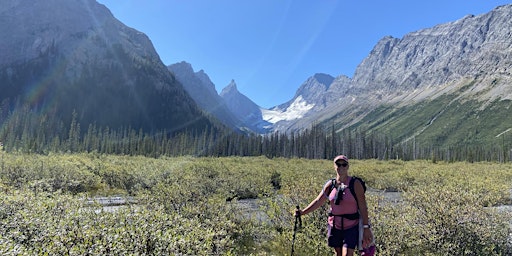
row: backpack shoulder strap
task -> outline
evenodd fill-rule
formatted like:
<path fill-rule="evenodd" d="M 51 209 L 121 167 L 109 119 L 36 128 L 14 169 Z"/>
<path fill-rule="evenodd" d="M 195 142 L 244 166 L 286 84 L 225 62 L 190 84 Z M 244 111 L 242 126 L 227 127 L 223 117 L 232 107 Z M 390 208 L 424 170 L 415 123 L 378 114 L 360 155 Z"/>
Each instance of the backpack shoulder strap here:
<path fill-rule="evenodd" d="M 335 188 L 336 184 L 336 180 L 337 179 L 333 178 L 329 180 L 328 180 L 324 186 L 323 188 L 324 188 L 329 184 L 328 188 L 327 186 L 327 191 L 324 191 L 324 194 L 328 197 L 332 190 Z"/>
<path fill-rule="evenodd" d="M 363 187 L 363 191 L 366 192 L 366 187 L 365 183 L 361 178 L 356 176 L 352 176 L 350 181 L 349 184 L 349 189 L 355 199 L 357 204 L 358 204 L 358 200 L 356 195 L 355 188 L 354 184 L 357 179 L 361 184 Z"/>

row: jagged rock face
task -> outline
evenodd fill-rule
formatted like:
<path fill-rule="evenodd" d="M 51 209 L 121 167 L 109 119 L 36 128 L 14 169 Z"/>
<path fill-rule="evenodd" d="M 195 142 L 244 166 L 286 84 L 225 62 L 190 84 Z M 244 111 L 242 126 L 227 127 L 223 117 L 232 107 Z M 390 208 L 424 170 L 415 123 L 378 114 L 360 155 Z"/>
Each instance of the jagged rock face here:
<path fill-rule="evenodd" d="M 223 98 L 231 112 L 248 127 L 251 131 L 258 133 L 265 133 L 269 131 L 270 124 L 263 120 L 261 107 L 260 107 L 247 97 L 239 92 L 236 85 L 234 79 L 221 91 L 220 96 Z"/>
<path fill-rule="evenodd" d="M 495 99 L 512 99 L 512 27 L 512 5 L 498 7 L 489 13 L 477 16 L 469 15 L 459 20 L 406 34 L 402 39 L 387 36 L 379 41 L 368 56 L 358 66 L 352 79 L 342 76 L 336 78 L 326 91 L 321 87 L 313 88 L 322 92 L 314 97 L 308 97 L 307 104 L 315 104 L 314 108 L 297 121 L 278 124 L 281 130 L 290 131 L 308 128 L 313 123 L 321 123 L 323 119 L 346 124 L 345 127 L 362 119 L 368 113 L 382 105 L 393 104 L 401 106 L 415 104 L 426 99 L 432 100 L 439 96 L 447 94 L 457 95 L 458 100 L 475 99 L 484 103 L 476 108 L 483 108 Z M 295 97 L 302 94 L 307 95 L 302 85 Z"/>
<path fill-rule="evenodd" d="M 205 102 L 213 98 L 213 103 L 216 104 L 220 103 L 219 100 L 221 99 L 216 91 L 215 86 L 211 81 L 207 74 L 202 70 L 195 72 L 190 64 L 186 62 L 182 61 L 182 62 L 170 65 L 168 68 L 185 87 L 187 91 L 193 98 L 197 97 L 202 100 L 197 103 L 207 103 Z M 214 107 L 212 104 L 206 104 L 205 107 L 207 108 Z"/>
<path fill-rule="evenodd" d="M 175 76 L 178 81 L 183 85 L 185 89 L 188 93 L 204 110 L 211 111 L 218 108 L 223 104 L 222 100 L 217 93 L 214 85 L 204 73 L 194 72 L 191 65 L 185 62 L 181 62 L 168 66 L 168 68 Z"/>
<path fill-rule="evenodd" d="M 329 95 L 326 93 L 334 79 L 333 77 L 327 74 L 315 74 L 315 75 L 307 79 L 300 87 L 297 91 L 294 100 L 297 96 L 301 96 L 306 102 L 310 102 L 315 103 L 315 106 L 325 107 L 326 103 L 327 103 L 326 98 Z"/>
<path fill-rule="evenodd" d="M 248 98 L 244 95 L 239 92 L 236 85 L 235 81 L 232 80 L 225 88 L 221 91 L 220 96 L 226 101 L 228 106 L 235 115 L 241 118 L 246 119 L 250 116 L 256 115 L 259 111 L 260 107 L 258 106 Z"/>
<path fill-rule="evenodd" d="M 351 86 L 351 82 L 352 80 L 348 77 L 344 75 L 340 75 L 333 80 L 328 89 L 326 92 L 326 95 L 327 105 L 336 105 L 340 100 L 344 98 L 351 93 L 350 86 Z"/>
<path fill-rule="evenodd" d="M 165 129 L 172 131 L 183 126 L 186 120 L 198 120 L 197 126 L 206 126 L 208 122 L 188 95 L 163 64 L 147 36 L 140 32 L 125 26 L 112 16 L 108 9 L 94 0 L 73 1 L 65 0 L 36 0 L 32 1 L 4 0 L 0 6 L 0 93 L 0 101 L 9 100 L 11 104 L 15 100 L 34 109 L 45 109 L 68 121 L 71 117 L 71 112 L 76 110 L 79 123 L 86 127 L 91 123 L 112 128 L 130 126 L 135 129 L 142 128 L 146 130 Z M 37 91 L 37 99 L 32 95 Z"/>
<path fill-rule="evenodd" d="M 104 65 L 113 65 L 112 61 L 107 58 L 103 61 L 96 59 L 108 54 L 112 46 L 129 47 L 129 58 L 141 62 L 159 62 L 159 57 L 146 35 L 124 25 L 114 18 L 108 9 L 94 0 L 78 1 L 49 0 L 45 1 L 27 1 L 5 0 L 0 8 L 0 13 L 3 18 L 0 34 L 1 41 L 0 46 L 0 65 L 5 64 L 17 63 L 36 58 L 54 48 L 68 60 L 67 70 L 69 77 L 76 77 L 82 74 L 72 72 L 95 60 Z"/>
<path fill-rule="evenodd" d="M 327 92 L 335 79 L 331 76 L 327 74 L 318 73 L 307 79 L 301 86 L 300 86 L 295 95 L 291 100 L 283 104 L 277 106 L 269 110 L 264 111 L 263 118 L 267 121 L 273 124 L 272 131 L 276 132 L 277 131 L 281 132 L 286 131 L 291 127 L 308 127 L 311 126 L 307 117 L 309 116 L 314 116 L 317 112 L 326 108 L 328 104 L 328 100 L 332 96 Z M 307 119 L 308 121 L 302 122 Z"/>
<path fill-rule="evenodd" d="M 188 93 L 201 108 L 206 112 L 212 115 L 224 123 L 232 128 L 237 129 L 244 127 L 244 125 L 228 108 L 222 97 L 217 92 L 214 85 L 206 73 L 202 70 L 195 73 L 190 63 L 182 61 L 182 62 L 170 65 L 168 68 L 176 77 L 176 78 L 183 86 Z"/>
<path fill-rule="evenodd" d="M 388 37 L 382 38 L 369 55 L 358 67 L 353 78 L 354 86 L 384 95 L 392 95 L 397 91 L 405 92 L 420 88 L 431 86 L 439 86 L 466 78 L 472 78 L 494 74 L 510 75 L 512 71 L 512 28 L 512 5 L 495 8 L 492 12 L 478 16 L 469 15 L 457 21 L 410 33 L 399 39 Z"/>

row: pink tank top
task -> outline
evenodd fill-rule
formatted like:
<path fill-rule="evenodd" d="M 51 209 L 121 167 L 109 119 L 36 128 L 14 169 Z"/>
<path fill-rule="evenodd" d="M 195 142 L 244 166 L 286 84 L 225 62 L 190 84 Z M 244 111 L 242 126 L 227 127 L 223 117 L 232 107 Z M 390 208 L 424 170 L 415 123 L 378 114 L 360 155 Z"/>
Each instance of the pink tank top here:
<path fill-rule="evenodd" d="M 348 185 L 352 177 L 348 177 L 347 184 L 340 184 L 342 185 L 337 184 L 337 188 L 333 188 L 328 196 L 330 204 L 330 210 L 333 215 L 350 214 L 358 212 L 356 200 L 350 191 Z M 353 227 L 358 224 L 359 220 L 350 220 L 346 218 L 342 218 L 341 216 L 329 216 L 328 221 L 329 225 L 333 226 L 333 221 L 337 229 L 347 229 Z M 336 193 L 344 185 L 345 189 L 339 194 L 343 193 L 342 198 L 337 206 L 335 203 Z M 342 225 L 341 220 L 343 219 L 343 227 Z"/>

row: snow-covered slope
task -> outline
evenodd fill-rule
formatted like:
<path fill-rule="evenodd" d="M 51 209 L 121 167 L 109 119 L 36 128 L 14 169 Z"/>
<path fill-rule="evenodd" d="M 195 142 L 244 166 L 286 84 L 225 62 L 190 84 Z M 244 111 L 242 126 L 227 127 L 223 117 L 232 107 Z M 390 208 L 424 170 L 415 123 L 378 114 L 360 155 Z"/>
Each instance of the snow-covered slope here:
<path fill-rule="evenodd" d="M 267 109 L 261 108 L 262 115 L 264 120 L 270 123 L 274 124 L 280 121 L 290 121 L 301 118 L 316 105 L 312 104 L 309 104 L 304 100 L 302 96 L 299 95 L 290 105 L 287 109 L 281 109 L 277 107 L 272 109 Z"/>

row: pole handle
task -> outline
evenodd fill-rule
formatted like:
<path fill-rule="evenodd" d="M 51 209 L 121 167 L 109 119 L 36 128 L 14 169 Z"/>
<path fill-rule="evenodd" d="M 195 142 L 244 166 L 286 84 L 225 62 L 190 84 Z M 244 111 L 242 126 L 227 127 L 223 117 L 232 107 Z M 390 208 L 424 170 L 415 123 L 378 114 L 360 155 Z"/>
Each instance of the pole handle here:
<path fill-rule="evenodd" d="M 299 229 L 302 227 L 301 214 L 298 215 L 299 225 Z M 300 213 L 300 208 L 298 204 L 296 207 L 296 208 Z"/>

